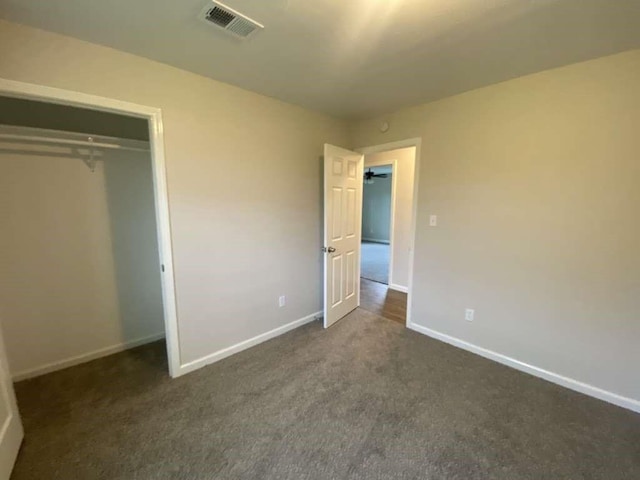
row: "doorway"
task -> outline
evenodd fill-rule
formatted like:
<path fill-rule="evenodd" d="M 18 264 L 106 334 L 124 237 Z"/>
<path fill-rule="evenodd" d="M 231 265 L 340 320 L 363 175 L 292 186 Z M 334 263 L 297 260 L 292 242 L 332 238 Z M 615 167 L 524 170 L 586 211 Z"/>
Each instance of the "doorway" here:
<path fill-rule="evenodd" d="M 146 136 L 147 163 L 150 167 L 150 173 L 147 177 L 155 225 L 156 258 L 155 266 L 159 274 L 161 314 L 168 362 L 169 374 L 174 377 L 180 374 L 180 362 L 168 202 L 165 174 L 162 119 L 160 110 L 106 98 L 0 78 L 0 96 L 10 103 L 16 101 L 29 101 L 67 107 L 74 107 L 86 110 L 89 115 L 107 113 L 142 120 Z M 51 131 L 50 125 L 36 124 L 45 117 L 56 122 L 56 115 L 41 114 L 29 118 L 35 124 L 25 125 L 20 123 L 18 116 L 12 117 L 16 121 L 4 131 L 4 140 L 13 142 L 13 146 L 5 146 L 9 163 L 21 162 L 15 158 L 28 151 L 31 158 L 26 161 L 36 165 L 34 170 L 44 188 L 49 189 L 54 183 L 43 177 L 40 167 L 44 170 L 51 168 L 51 164 L 37 164 L 37 156 L 32 149 L 35 145 L 50 147 L 47 155 L 50 159 L 65 158 L 75 154 L 88 170 L 95 170 L 101 156 L 99 151 L 114 143 L 99 145 L 94 136 L 84 134 L 84 139 L 76 138 L 84 124 L 83 120 L 70 132 Z M 48 233 L 52 231 L 60 235 L 55 206 L 49 202 L 32 182 L 29 186 L 32 195 L 23 196 L 16 204 L 0 202 L 3 224 L 7 219 L 7 210 L 11 209 L 13 223 L 30 236 L 31 244 L 22 245 L 16 238 L 10 238 L 14 233 L 13 229 L 3 229 L 2 242 L 8 241 L 21 250 L 36 246 L 38 253 L 49 252 L 50 246 Z M 0 435 L 0 477 L 8 478 L 15 462 L 24 434 L 12 381 L 17 376 L 7 357 L 4 329 L 0 329 L 0 410 L 2 414 L 0 420 L 4 426 Z M 56 289 L 69 284 L 68 280 L 77 276 L 78 269 L 55 268 L 55 263 L 63 260 L 53 255 L 48 269 L 31 261 L 31 271 L 24 272 L 37 281 L 41 281 L 40 276 L 49 276 L 51 291 L 45 297 L 45 301 L 58 302 Z M 25 378 L 82 362 L 89 357 L 83 355 L 43 364 L 24 371 Z M 53 322 L 48 331 L 38 333 L 46 342 L 50 340 L 58 346 L 68 347 L 78 340 L 72 336 L 64 337 Z M 40 233 L 29 231 L 32 218 L 26 214 L 23 219 L 21 207 L 33 207 L 34 202 L 43 207 L 33 210 L 50 218 L 45 222 L 37 222 Z M 73 196 L 63 189 L 54 196 L 54 200 L 67 201 L 68 211 L 64 211 L 64 216 L 74 209 L 87 207 L 79 202 L 69 201 Z M 13 265 L 12 253 L 2 248 L 0 265 L 4 273 Z M 29 314 L 43 314 L 42 304 L 34 300 L 23 310 Z M 5 283 L 21 283 L 27 290 L 33 286 L 10 276 L 1 283 L 2 295 L 6 298 Z M 3 190 L 3 195 L 21 197 L 20 187 L 10 182 L 8 188 Z M 98 292 L 97 298 L 76 297 L 84 304 L 99 303 L 103 300 Z M 109 347 L 90 352 L 89 356 L 97 357 L 113 353 Z M 13 351 L 20 357 L 20 361 L 30 361 L 30 357 L 23 355 L 22 345 L 13 346 Z M 3 301 L 1 322 L 3 327 L 7 318 L 6 307 Z M 89 328 L 85 330 L 85 341 L 97 332 Z M 85 192 L 84 198 L 93 206 L 96 200 Z M 32 128 L 29 133 L 14 130 L 22 127 Z M 66 222 L 72 231 L 77 231 L 77 225 Z M 72 258 L 74 249 L 63 245 Z M 22 175 L 20 168 L 13 168 L 13 174 Z M 89 262 L 99 270 L 100 261 Z M 68 298 L 75 292 L 67 290 L 64 295 Z M 54 170 L 61 182 L 65 176 Z M 20 284 L 8 290 L 20 291 Z M 94 219 L 86 218 L 87 223 L 95 224 Z M 85 247 L 81 238 L 77 246 Z M 101 183 L 94 178 L 93 182 L 96 186 Z M 115 148 L 112 153 L 124 153 Z M 28 260 L 28 253 L 21 258 Z M 61 306 L 70 307 L 63 301 Z M 125 211 L 128 206 L 120 204 Z M 79 185 L 74 185 L 77 194 Z"/>
<path fill-rule="evenodd" d="M 412 277 L 418 179 L 418 160 L 420 156 L 421 138 L 415 138 L 351 151 L 328 144 L 324 146 L 323 169 L 324 210 L 323 257 L 324 288 L 323 293 L 324 328 L 330 327 L 359 307 L 407 326 L 411 326 Z M 363 228 L 363 192 L 368 170 L 387 165 L 387 173 L 375 178 L 391 178 L 391 185 L 389 243 L 389 260 L 386 267 L 388 283 L 362 278 L 361 270 L 362 239 L 367 235 Z"/>
<path fill-rule="evenodd" d="M 113 353 L 165 338 L 158 245 L 154 208 L 153 186 L 148 126 L 145 120 L 43 102 L 0 96 L 0 200 L 2 215 L 0 302 L 3 306 L 3 329 L 11 376 L 16 381 L 38 376 Z"/>
<path fill-rule="evenodd" d="M 167 284 L 164 272 L 172 273 L 170 248 L 161 239 L 169 236 L 163 168 L 159 112 L 148 110 L 148 117 L 106 112 L 106 106 L 117 102 L 0 79 L 0 230 L 0 299 L 2 318 L 0 337 L 0 372 L 2 421 L 0 474 L 8 479 L 24 434 L 12 383 L 43 375 L 152 342 L 153 349 L 162 348 L 161 339 L 165 339 L 167 354 L 159 356 L 156 363 L 161 370 L 179 367 L 172 284 Z M 104 110 L 74 106 L 72 98 L 104 106 Z M 102 375 L 97 369 L 92 377 L 99 379 Z"/>
<path fill-rule="evenodd" d="M 56 107 L 64 109 L 74 108 L 85 112 L 85 118 L 104 116 L 96 125 L 111 131 L 97 131 L 95 136 L 82 129 L 91 123 L 76 120 L 74 128 L 67 128 L 75 123 L 64 115 L 57 119 L 68 124 L 55 133 L 55 143 L 40 142 L 41 138 L 33 138 L 29 148 L 46 145 L 58 151 L 59 157 L 69 157 L 64 152 L 75 154 L 77 162 L 84 163 L 85 173 L 93 169 L 109 175 L 111 181 L 100 181 L 94 176 L 92 181 L 98 184 L 102 183 L 105 191 L 112 201 L 105 209 L 111 216 L 108 223 L 111 229 L 113 247 L 117 242 L 121 247 L 112 260 L 120 266 L 116 270 L 118 296 L 123 297 L 131 313 L 139 315 L 142 305 L 154 304 L 157 334 L 146 336 L 137 335 L 128 327 L 122 326 L 122 336 L 130 340 L 112 349 L 107 348 L 92 352 L 95 358 L 159 338 L 165 338 L 169 373 L 173 377 L 180 375 L 180 363 L 168 203 L 165 174 L 162 119 L 160 109 L 53 88 L 0 79 L 0 96 L 11 102 L 25 101 L 44 105 L 50 109 Z M 144 225 L 137 226 L 147 230 L 144 238 L 137 234 L 128 238 L 124 234 L 136 224 L 131 212 L 128 221 L 115 213 L 134 210 L 145 202 Z M 151 274 L 155 275 L 156 288 L 153 294 L 126 297 L 129 286 L 137 280 L 139 285 L 145 282 L 141 277 L 144 270 L 149 281 Z M 135 175 L 145 177 L 146 188 L 136 187 L 127 175 L 118 175 L 118 167 L 138 170 Z M 138 269 L 131 265 L 133 272 L 125 272 L 127 263 L 140 256 L 134 253 L 136 241 L 140 247 L 137 252 L 146 256 L 146 268 Z M 32 116 L 33 125 L 22 125 L 18 123 L 12 127 L 56 130 L 56 126 L 36 124 L 48 115 Z M 126 152 L 142 154 L 141 149 L 146 152 L 144 160 L 136 162 L 125 161 Z M 15 134 L 23 137 L 47 137 L 40 131 L 35 135 L 27 135 L 25 129 L 17 133 L 5 130 L 5 134 Z M 71 358 L 69 364 L 82 362 L 82 358 Z M 55 363 L 46 367 L 55 371 Z M 131 210 L 126 200 L 133 203 Z M 33 375 L 27 371 L 25 378 Z M 120 260 L 114 259 L 118 252 Z"/>
<path fill-rule="evenodd" d="M 393 207 L 392 203 L 393 189 L 393 164 L 369 166 L 365 158 L 362 215 L 361 273 L 361 278 L 386 285 L 389 283 Z"/>
<path fill-rule="evenodd" d="M 412 265 L 412 250 L 414 226 L 414 205 L 416 186 L 416 156 L 419 140 L 362 149 L 359 151 L 365 154 L 364 158 L 362 222 L 361 273 L 360 307 L 373 312 L 383 317 L 404 325 L 408 324 L 408 314 L 409 296 Z"/>

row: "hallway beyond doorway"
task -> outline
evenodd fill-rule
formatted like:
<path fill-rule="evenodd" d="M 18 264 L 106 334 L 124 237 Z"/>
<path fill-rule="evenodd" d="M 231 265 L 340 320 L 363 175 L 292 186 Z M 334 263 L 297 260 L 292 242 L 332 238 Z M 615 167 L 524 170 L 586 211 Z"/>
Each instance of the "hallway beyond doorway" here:
<path fill-rule="evenodd" d="M 388 319 L 404 325 L 406 324 L 407 299 L 408 294 L 391 289 L 386 285 L 363 278 L 361 278 L 361 287 L 360 308 L 377 314 Z"/>
<path fill-rule="evenodd" d="M 390 247 L 391 245 L 387 244 L 363 241 L 361 253 L 361 277 L 370 280 L 387 285 L 389 282 Z"/>

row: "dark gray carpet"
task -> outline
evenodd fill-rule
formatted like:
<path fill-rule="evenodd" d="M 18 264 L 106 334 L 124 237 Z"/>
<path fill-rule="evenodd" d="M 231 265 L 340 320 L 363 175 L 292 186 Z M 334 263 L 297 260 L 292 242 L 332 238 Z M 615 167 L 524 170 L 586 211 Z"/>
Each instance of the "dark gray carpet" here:
<path fill-rule="evenodd" d="M 177 380 L 167 378 L 163 344 L 157 343 L 17 384 L 17 392 L 27 435 L 12 478 L 62 480 L 121 479 L 293 479 L 536 479 L 640 479 L 640 416 L 516 371 L 407 330 L 400 325 L 365 311 L 358 310 L 325 332 L 318 321 Z"/>
<path fill-rule="evenodd" d="M 390 245 L 363 241 L 361 248 L 361 277 L 384 284 L 389 284 Z"/>

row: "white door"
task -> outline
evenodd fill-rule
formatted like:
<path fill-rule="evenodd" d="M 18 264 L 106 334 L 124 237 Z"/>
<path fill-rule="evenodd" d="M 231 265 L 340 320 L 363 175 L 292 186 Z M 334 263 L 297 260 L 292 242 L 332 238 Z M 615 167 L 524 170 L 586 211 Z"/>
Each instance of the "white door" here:
<path fill-rule="evenodd" d="M 363 178 L 364 155 L 326 144 L 324 150 L 324 248 L 325 255 L 324 272 L 324 327 L 327 328 L 359 306 L 360 298 L 360 263 Z"/>
<path fill-rule="evenodd" d="M 9 371 L 2 333 L 0 330 L 0 480 L 8 480 L 10 476 L 14 464 L 23 438 L 23 430 L 17 407 L 17 404 Z"/>

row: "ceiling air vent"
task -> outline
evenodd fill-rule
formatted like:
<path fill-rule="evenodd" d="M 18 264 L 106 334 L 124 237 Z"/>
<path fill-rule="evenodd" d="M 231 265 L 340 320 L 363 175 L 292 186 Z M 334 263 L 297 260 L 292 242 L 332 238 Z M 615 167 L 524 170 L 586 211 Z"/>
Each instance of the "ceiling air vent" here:
<path fill-rule="evenodd" d="M 225 5 L 217 1 L 213 1 L 205 8 L 201 14 L 201 19 L 222 29 L 238 37 L 244 38 L 248 37 L 257 30 L 264 29 L 263 25 L 245 16 Z"/>

